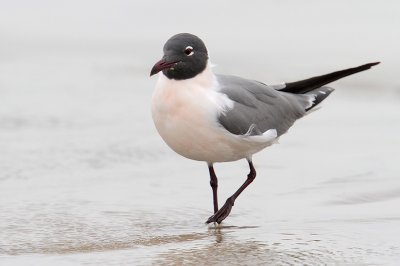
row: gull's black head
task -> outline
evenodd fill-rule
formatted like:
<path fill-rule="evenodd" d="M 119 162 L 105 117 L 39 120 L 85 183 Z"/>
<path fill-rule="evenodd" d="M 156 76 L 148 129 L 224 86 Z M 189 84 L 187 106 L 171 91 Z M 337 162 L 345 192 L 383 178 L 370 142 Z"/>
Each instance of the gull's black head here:
<path fill-rule="evenodd" d="M 208 59 L 208 55 L 206 47 L 202 40 L 196 36 L 188 33 L 181 33 L 173 36 L 166 42 L 163 49 L 164 55 L 162 59 L 154 65 L 151 71 L 150 76 L 162 71 L 164 75 L 170 79 L 183 80 L 192 78 L 203 71 L 206 67 Z"/>

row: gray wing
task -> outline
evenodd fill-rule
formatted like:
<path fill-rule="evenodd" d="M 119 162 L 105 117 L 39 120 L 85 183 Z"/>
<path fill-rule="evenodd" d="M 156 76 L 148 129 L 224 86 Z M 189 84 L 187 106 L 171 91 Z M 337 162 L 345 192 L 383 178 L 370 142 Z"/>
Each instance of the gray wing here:
<path fill-rule="evenodd" d="M 234 76 L 216 75 L 221 88 L 220 92 L 226 94 L 234 103 L 233 108 L 221 114 L 218 118 L 220 124 L 227 130 L 233 134 L 238 135 L 260 135 L 270 129 L 276 129 L 279 136 L 285 133 L 292 126 L 294 122 L 305 114 L 308 107 L 310 107 L 310 95 L 293 94 L 279 91 L 272 87 L 257 81 L 249 80 Z"/>

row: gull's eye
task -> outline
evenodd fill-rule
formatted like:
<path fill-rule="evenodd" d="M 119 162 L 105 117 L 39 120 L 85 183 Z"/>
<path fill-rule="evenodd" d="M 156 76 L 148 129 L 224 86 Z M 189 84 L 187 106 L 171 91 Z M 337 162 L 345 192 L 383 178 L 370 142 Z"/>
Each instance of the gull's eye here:
<path fill-rule="evenodd" d="M 193 47 L 189 46 L 187 46 L 184 51 L 184 53 L 188 56 L 190 56 L 194 54 L 193 49 Z"/>

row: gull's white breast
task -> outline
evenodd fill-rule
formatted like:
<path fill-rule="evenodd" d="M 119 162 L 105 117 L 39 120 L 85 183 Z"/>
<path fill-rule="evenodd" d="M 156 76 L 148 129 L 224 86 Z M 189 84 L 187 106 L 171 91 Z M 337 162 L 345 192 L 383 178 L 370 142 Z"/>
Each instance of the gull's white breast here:
<path fill-rule="evenodd" d="M 218 122 L 218 115 L 233 108 L 233 103 L 225 94 L 218 92 L 218 84 L 216 78 L 208 67 L 202 73 L 191 79 L 185 80 L 171 80 L 160 73 L 152 99 L 152 116 L 156 127 L 163 140 L 176 152 L 181 155 L 190 159 L 209 162 L 210 163 L 217 162 L 232 161 L 244 158 L 249 158 L 254 153 L 271 144 L 272 139 L 276 138 L 276 132 L 268 132 L 265 137 L 261 136 L 253 137 L 239 136 L 232 134 L 223 128 Z M 270 142 L 264 140 L 271 140 Z"/>

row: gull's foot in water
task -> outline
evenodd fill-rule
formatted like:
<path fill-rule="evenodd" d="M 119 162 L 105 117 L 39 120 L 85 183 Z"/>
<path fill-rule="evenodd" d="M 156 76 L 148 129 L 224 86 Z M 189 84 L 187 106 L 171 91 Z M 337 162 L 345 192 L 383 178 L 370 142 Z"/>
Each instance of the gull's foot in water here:
<path fill-rule="evenodd" d="M 212 222 L 220 224 L 230 213 L 232 208 L 234 205 L 234 201 L 231 196 L 230 198 L 228 198 L 226 202 L 215 214 L 208 218 L 208 219 L 206 222 L 206 224 L 212 223 Z"/>

